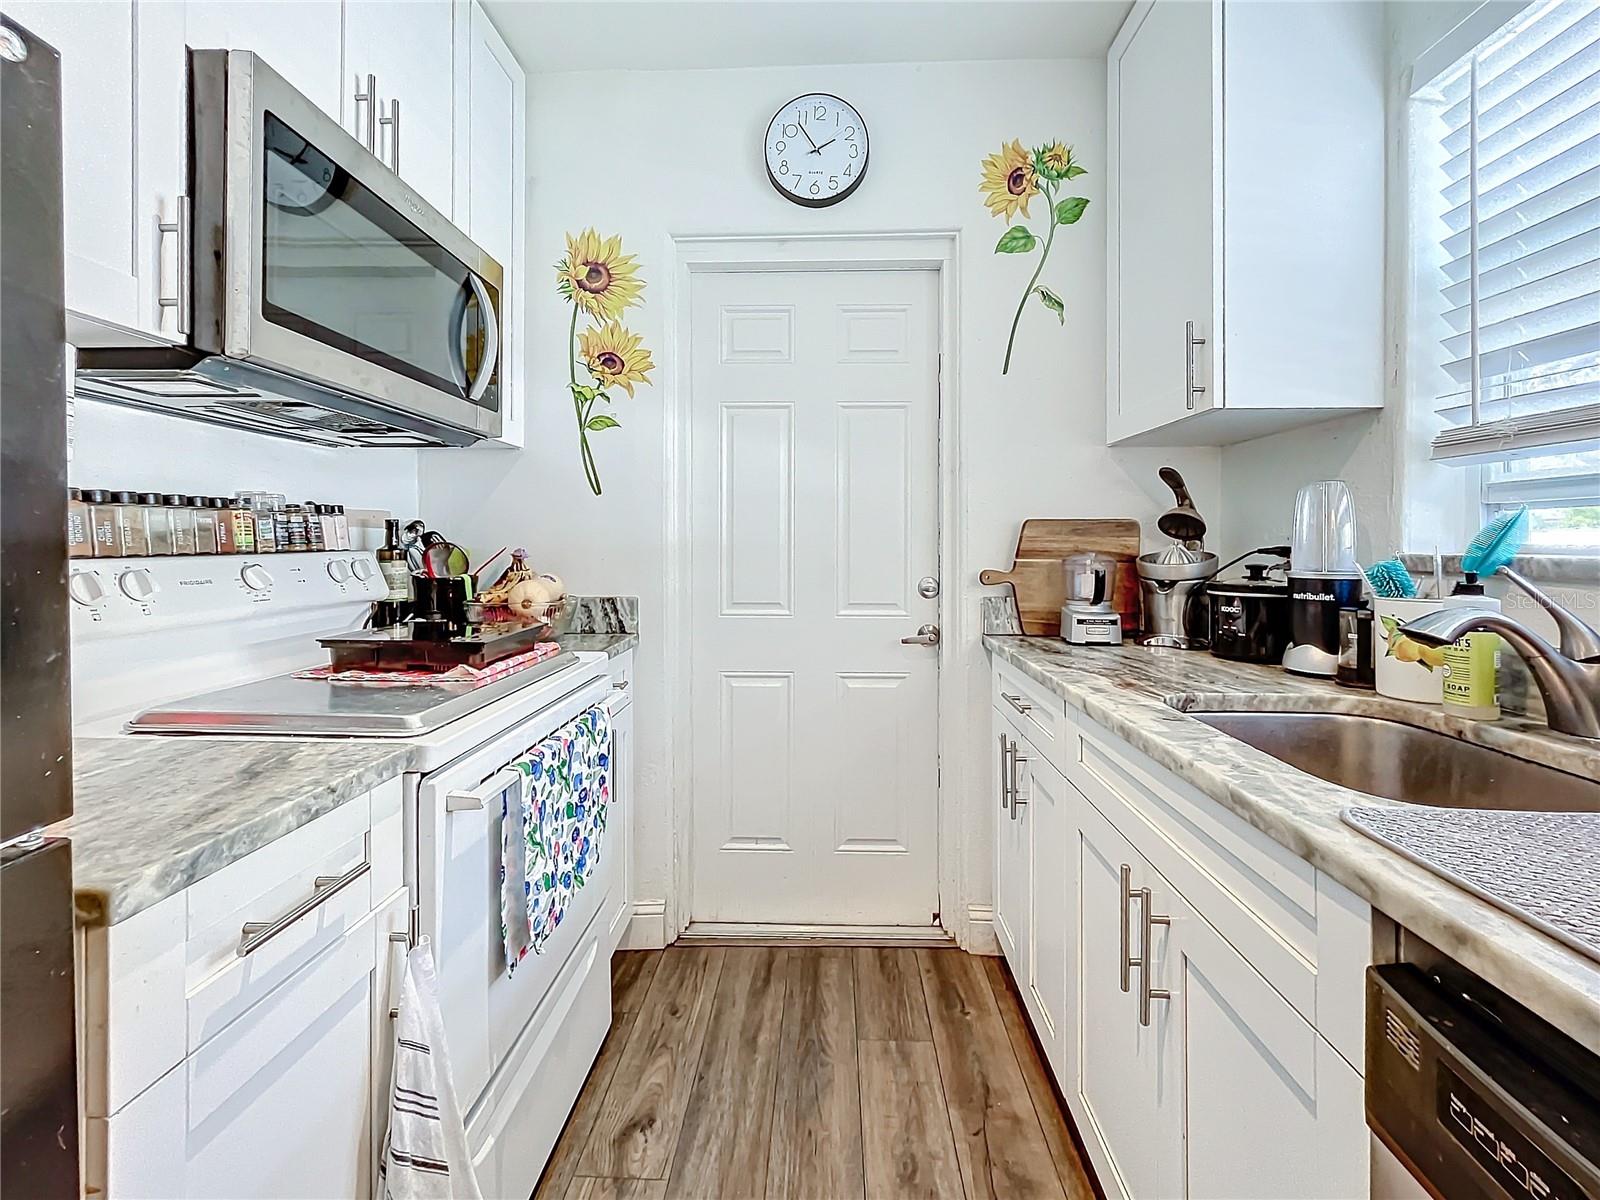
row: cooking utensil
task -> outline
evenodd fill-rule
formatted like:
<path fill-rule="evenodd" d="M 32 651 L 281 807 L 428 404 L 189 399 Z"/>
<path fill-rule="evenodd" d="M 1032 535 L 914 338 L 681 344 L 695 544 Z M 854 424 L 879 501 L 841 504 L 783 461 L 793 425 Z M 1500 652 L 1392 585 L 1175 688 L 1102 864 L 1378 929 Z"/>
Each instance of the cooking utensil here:
<path fill-rule="evenodd" d="M 1140 526 L 1132 519 L 1033 519 L 1024 520 L 1020 529 L 1014 564 L 1010 571 L 983 570 L 979 581 L 990 587 L 1008 583 L 1012 587 L 1023 632 L 1035 636 L 1060 636 L 1060 611 L 1066 599 L 1062 560 L 1075 553 L 1094 552 L 1115 560 L 1116 569 L 1112 584 L 1112 605 L 1121 617 L 1125 632 L 1137 631 L 1139 606 L 1138 579 L 1133 565 L 1139 550 Z"/>
<path fill-rule="evenodd" d="M 1205 521 L 1198 512 L 1181 474 L 1172 466 L 1162 466 L 1159 471 L 1160 478 L 1172 490 L 1176 504 L 1161 514 L 1157 521 L 1157 528 L 1167 536 L 1190 545 L 1190 549 L 1198 550 L 1202 548 L 1207 526 Z"/>

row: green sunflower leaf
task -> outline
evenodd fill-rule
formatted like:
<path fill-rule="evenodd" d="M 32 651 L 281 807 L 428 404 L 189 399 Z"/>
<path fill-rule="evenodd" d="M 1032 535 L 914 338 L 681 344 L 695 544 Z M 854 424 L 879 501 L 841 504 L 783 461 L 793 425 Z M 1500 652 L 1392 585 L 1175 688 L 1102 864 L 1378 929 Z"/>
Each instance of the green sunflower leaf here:
<path fill-rule="evenodd" d="M 586 402 L 591 401 L 597 396 L 597 388 L 573 384 L 568 386 L 578 400 Z"/>
<path fill-rule="evenodd" d="M 611 416 L 604 414 L 600 414 L 590 418 L 586 425 L 586 429 L 590 431 L 597 431 L 612 428 L 620 427 L 620 422 Z"/>
<path fill-rule="evenodd" d="M 1086 169 L 1074 163 L 1068 166 L 1064 173 L 1064 178 L 1070 180 L 1081 176 L 1087 173 Z"/>
<path fill-rule="evenodd" d="M 1038 241 L 1026 227 L 1018 225 L 1007 229 L 995 247 L 995 253 L 1023 253 L 1033 250 Z"/>
<path fill-rule="evenodd" d="M 1064 300 L 1057 294 L 1043 285 L 1039 285 L 1034 290 L 1043 304 L 1057 315 L 1060 322 L 1064 326 L 1065 315 L 1065 307 Z"/>
<path fill-rule="evenodd" d="M 1082 197 L 1070 197 L 1060 201 L 1056 206 L 1055 215 L 1057 222 L 1061 224 L 1072 224 L 1078 221 L 1089 203 L 1089 199 Z"/>

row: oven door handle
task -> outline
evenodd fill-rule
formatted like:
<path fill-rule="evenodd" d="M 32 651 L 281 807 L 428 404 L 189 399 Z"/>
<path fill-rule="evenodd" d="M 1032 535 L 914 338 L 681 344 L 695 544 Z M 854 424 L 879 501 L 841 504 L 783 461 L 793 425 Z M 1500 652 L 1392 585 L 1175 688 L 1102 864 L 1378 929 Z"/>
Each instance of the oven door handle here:
<path fill-rule="evenodd" d="M 508 788 L 520 783 L 523 774 L 516 768 L 509 766 L 498 771 L 476 789 L 448 791 L 445 796 L 445 812 L 454 812 L 484 809 L 490 798 L 498 795 Z"/>
<path fill-rule="evenodd" d="M 468 388 L 467 399 L 474 403 L 480 401 L 492 377 L 498 361 L 499 351 L 499 337 L 498 318 L 493 305 L 493 299 L 486 285 L 475 272 L 467 271 L 467 281 L 478 301 L 485 325 L 485 357 Z"/>

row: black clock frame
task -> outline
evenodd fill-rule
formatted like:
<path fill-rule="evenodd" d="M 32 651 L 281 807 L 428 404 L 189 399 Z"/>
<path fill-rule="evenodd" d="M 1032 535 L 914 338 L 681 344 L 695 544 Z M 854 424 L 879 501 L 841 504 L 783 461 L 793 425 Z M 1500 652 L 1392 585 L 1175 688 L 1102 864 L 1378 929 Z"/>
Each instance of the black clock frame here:
<path fill-rule="evenodd" d="M 848 186 L 838 192 L 816 197 L 802 196 L 782 185 L 773 171 L 766 153 L 766 144 L 763 138 L 763 161 L 769 181 L 777 192 L 791 202 L 804 207 L 817 209 L 830 207 L 841 202 L 853 194 L 863 183 L 870 167 L 870 147 L 871 135 L 864 117 L 853 103 L 833 93 L 809 92 L 793 97 L 772 114 L 766 129 L 771 130 L 772 125 L 786 109 L 802 98 L 814 96 L 829 98 L 849 107 L 855 112 L 860 123 L 866 148 L 861 170 Z"/>

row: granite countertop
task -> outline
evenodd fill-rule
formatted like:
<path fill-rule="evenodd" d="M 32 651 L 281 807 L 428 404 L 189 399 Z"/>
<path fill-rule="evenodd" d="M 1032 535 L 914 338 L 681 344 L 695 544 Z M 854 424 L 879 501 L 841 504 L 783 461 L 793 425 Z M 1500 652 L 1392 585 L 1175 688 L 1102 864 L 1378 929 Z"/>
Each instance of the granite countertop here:
<path fill-rule="evenodd" d="M 81 923 L 117 924 L 407 770 L 412 750 L 404 744 L 351 740 L 126 737 L 74 739 L 74 816 L 50 829 L 51 834 L 72 838 L 75 896 Z"/>
<path fill-rule="evenodd" d="M 594 632 L 590 633 L 569 633 L 558 636 L 556 640 L 562 651 L 589 652 L 603 652 L 610 658 L 615 658 L 639 645 L 638 633 L 614 633 Z"/>
<path fill-rule="evenodd" d="M 1393 803 L 1314 778 L 1185 714 L 1189 711 L 1219 709 L 1344 711 L 1400 718 L 1588 777 L 1600 776 L 1600 751 L 1577 739 L 1551 734 L 1541 725 L 1510 715 L 1498 722 L 1474 722 L 1447 716 L 1435 708 L 1386 699 L 1263 666 L 1230 662 L 1202 653 L 1144 648 L 1073 646 L 1053 638 L 985 635 L 986 648 L 1327 874 L 1383 912 L 1586 1044 L 1600 1044 L 1600 964 L 1361 834 L 1339 819 L 1344 807 Z"/>

